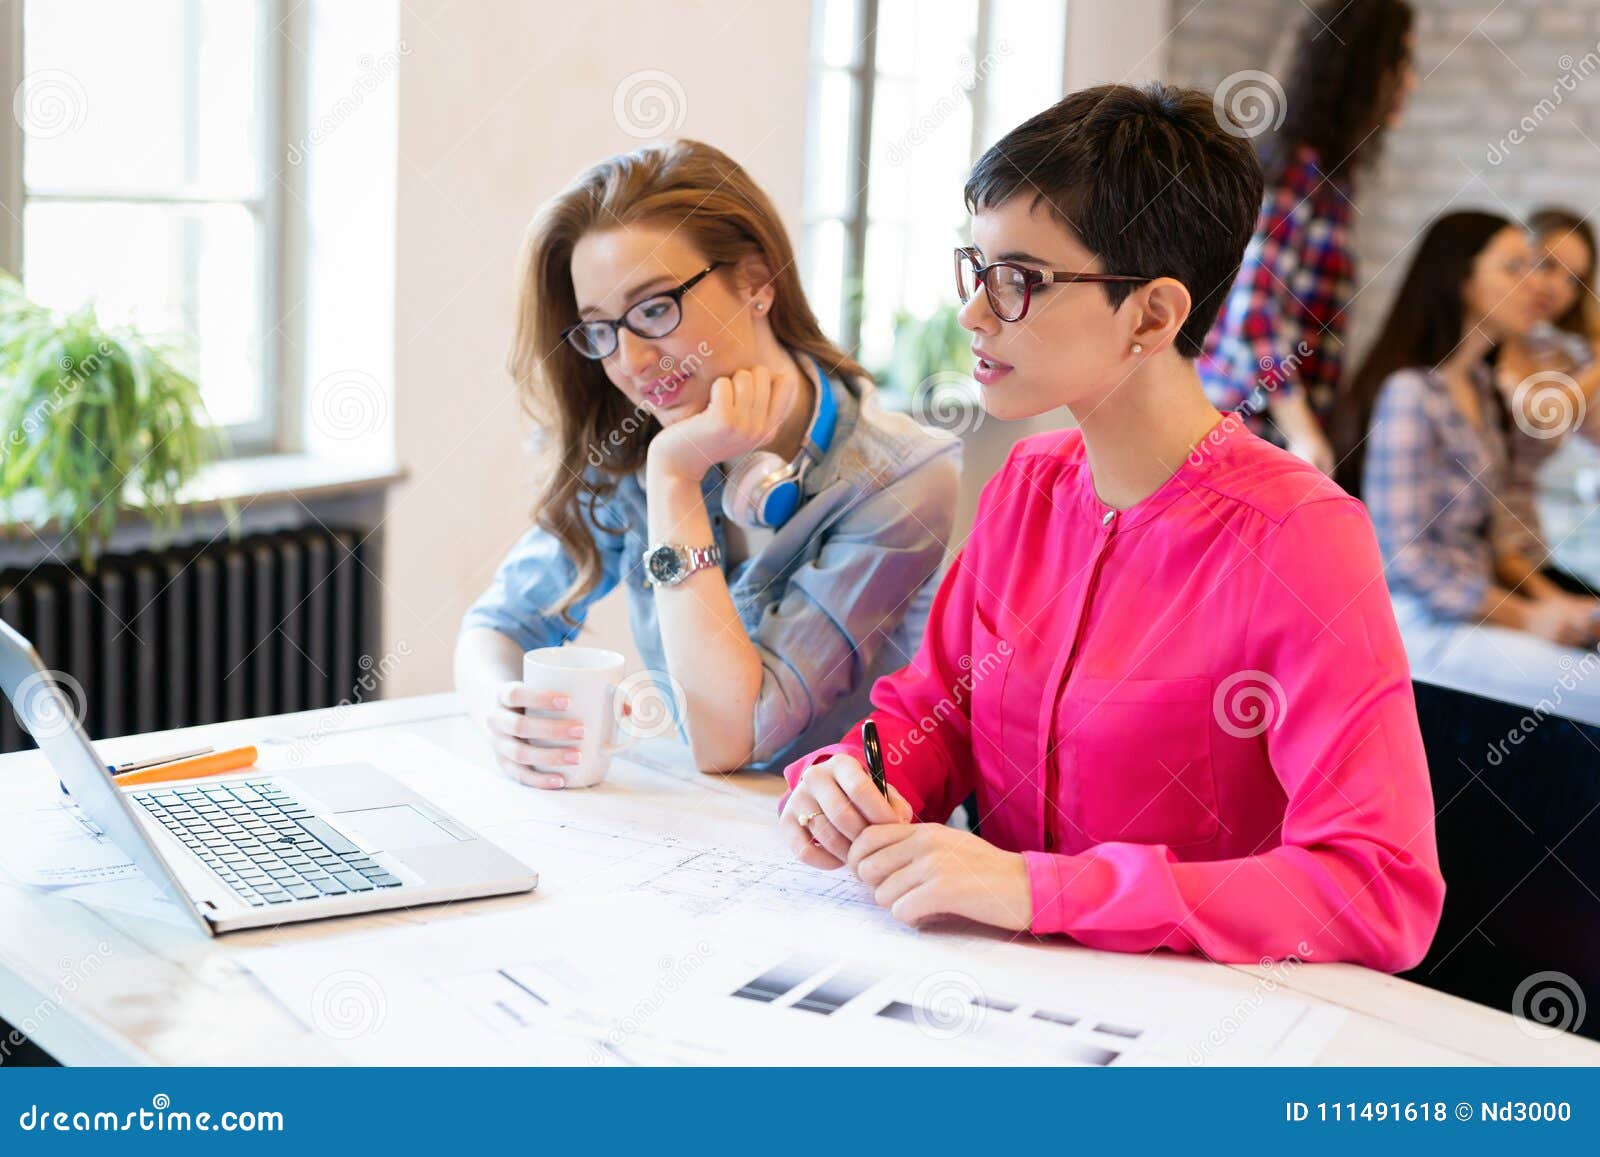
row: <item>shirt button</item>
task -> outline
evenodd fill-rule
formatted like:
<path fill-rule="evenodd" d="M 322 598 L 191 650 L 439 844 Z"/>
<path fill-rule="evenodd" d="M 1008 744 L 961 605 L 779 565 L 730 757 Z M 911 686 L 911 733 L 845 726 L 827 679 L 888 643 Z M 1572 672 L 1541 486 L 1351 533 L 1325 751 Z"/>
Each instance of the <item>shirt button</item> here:
<path fill-rule="evenodd" d="M 1110 526 L 1114 520 L 1116 513 L 1114 510 L 1109 510 L 1104 513 L 1102 520 L 1102 526 Z"/>

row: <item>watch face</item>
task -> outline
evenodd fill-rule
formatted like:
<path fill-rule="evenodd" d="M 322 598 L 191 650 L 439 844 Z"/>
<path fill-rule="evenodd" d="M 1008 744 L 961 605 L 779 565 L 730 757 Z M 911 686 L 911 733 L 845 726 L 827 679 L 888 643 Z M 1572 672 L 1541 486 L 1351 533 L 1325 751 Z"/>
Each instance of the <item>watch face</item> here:
<path fill-rule="evenodd" d="M 646 559 L 646 569 L 653 583 L 669 585 L 677 580 L 681 572 L 681 563 L 676 551 L 671 546 L 660 546 L 651 551 Z"/>

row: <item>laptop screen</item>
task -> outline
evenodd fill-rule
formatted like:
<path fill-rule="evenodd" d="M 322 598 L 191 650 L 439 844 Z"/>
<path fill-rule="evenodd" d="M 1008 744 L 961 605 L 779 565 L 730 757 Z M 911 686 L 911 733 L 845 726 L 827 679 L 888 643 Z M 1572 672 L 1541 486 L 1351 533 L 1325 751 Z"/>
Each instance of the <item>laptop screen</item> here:
<path fill-rule="evenodd" d="M 40 660 L 29 641 L 0 619 L 0 687 L 23 727 L 33 738 L 77 805 L 140 869 L 146 877 L 210 933 L 210 927 L 194 906 L 138 823 L 130 804 L 117 789 L 110 771 L 95 752 L 69 698 Z"/>

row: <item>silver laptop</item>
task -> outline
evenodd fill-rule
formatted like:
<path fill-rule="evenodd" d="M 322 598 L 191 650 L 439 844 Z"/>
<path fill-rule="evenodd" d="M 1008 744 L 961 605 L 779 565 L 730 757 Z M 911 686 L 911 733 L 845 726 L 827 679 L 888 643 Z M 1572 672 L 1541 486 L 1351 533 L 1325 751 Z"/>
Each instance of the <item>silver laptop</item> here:
<path fill-rule="evenodd" d="M 0 688 L 77 805 L 160 888 L 210 934 L 328 917 L 532 890 L 539 880 L 535 872 L 370 764 L 349 764 L 270 773 L 256 771 L 120 789 L 76 717 L 76 711 L 26 638 L 0 620 Z"/>

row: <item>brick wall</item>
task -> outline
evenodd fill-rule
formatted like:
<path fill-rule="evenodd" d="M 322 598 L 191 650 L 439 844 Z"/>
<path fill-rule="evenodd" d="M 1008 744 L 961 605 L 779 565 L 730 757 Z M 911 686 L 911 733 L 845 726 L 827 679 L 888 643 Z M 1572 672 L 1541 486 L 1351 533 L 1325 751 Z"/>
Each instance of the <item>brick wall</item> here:
<path fill-rule="evenodd" d="M 1400 127 L 1388 135 L 1381 161 L 1364 181 L 1357 197 L 1358 294 L 1351 313 L 1351 352 L 1359 354 L 1370 339 L 1408 262 L 1411 244 L 1431 217 L 1448 208 L 1480 208 L 1524 218 L 1531 209 L 1552 202 L 1587 214 L 1600 208 L 1600 0 L 1411 0 L 1417 11 L 1417 69 L 1420 82 Z M 1229 74 L 1252 67 L 1282 78 L 1288 40 L 1307 13 L 1298 0 L 1172 0 L 1173 32 L 1167 44 L 1170 79 L 1214 90 Z"/>

